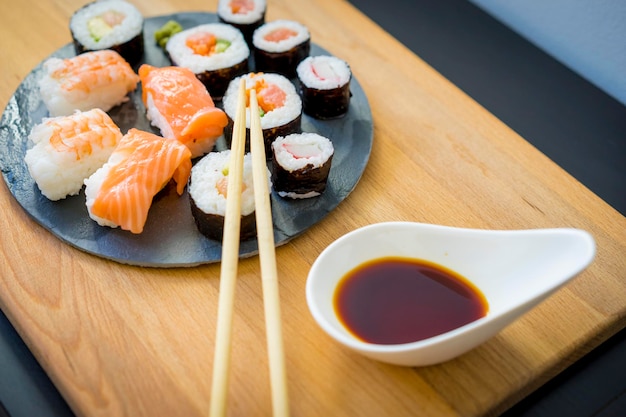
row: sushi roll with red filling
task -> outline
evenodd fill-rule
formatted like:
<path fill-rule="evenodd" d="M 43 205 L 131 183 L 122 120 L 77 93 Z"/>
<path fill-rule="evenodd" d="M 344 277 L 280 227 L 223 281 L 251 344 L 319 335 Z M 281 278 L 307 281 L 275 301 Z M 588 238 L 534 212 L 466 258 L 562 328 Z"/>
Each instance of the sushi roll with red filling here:
<path fill-rule="evenodd" d="M 174 34 L 168 41 L 166 45 L 166 50 L 173 64 L 177 66 L 190 69 L 205 86 L 214 100 L 221 100 L 231 79 L 244 74 L 248 72 L 248 61 L 250 50 L 243 37 L 242 32 L 230 25 L 222 23 L 211 23 L 197 26 Z"/>
<path fill-rule="evenodd" d="M 303 133 L 301 134 L 292 134 L 285 137 L 279 137 L 272 143 L 272 180 L 273 186 L 280 196 L 293 199 L 301 199 L 319 196 L 325 191 L 334 153 L 334 148 L 331 141 L 327 138 L 315 133 Z"/>
<path fill-rule="evenodd" d="M 192 169 L 188 189 L 192 214 L 199 231 L 208 238 L 220 241 L 222 240 L 228 188 L 230 154 L 230 150 L 219 152 L 213 152 L 205 156 L 194 165 Z M 244 157 L 242 183 L 240 239 L 245 240 L 255 236 L 256 230 L 254 192 L 251 155 L 247 153 Z M 271 187 L 269 170 L 268 172 L 268 183 Z"/>
<path fill-rule="evenodd" d="M 88 51 L 93 51 L 107 49 L 112 49 L 116 51 L 127 61 L 132 65 L 137 65 L 144 54 L 143 28 L 144 18 L 137 8 L 130 3 L 122 0 L 97 0 L 84 6 L 73 14 L 70 21 L 70 28 L 76 53 L 78 54 Z"/>
<path fill-rule="evenodd" d="M 277 20 L 266 23 L 258 28 L 254 33 L 253 38 L 253 52 L 255 63 L 255 70 L 261 72 L 272 72 L 281 74 L 291 78 L 295 76 L 297 65 L 310 54 L 310 34 L 308 28 L 301 23 L 289 20 Z"/>
<path fill-rule="evenodd" d="M 266 4 L 266 0 L 220 0 L 217 9 L 217 14 L 220 21 L 232 25 L 241 31 L 248 45 L 251 45 L 253 33 L 260 26 L 265 23 Z"/>
<path fill-rule="evenodd" d="M 300 84 L 300 90 L 303 102 L 303 112 L 317 119 L 328 119 L 340 117 L 346 114 L 349 107 L 351 95 L 350 90 L 351 70 L 346 62 L 336 57 L 325 55 L 305 58 L 297 67 L 297 73 Z"/>
<path fill-rule="evenodd" d="M 261 115 L 261 126 L 268 160 L 271 154 L 271 144 L 276 137 L 299 132 L 301 127 L 302 107 L 302 101 L 295 88 L 294 84 L 287 78 L 279 74 L 248 73 L 245 77 L 248 100 L 251 89 L 255 89 Z M 231 82 L 223 100 L 224 110 L 228 117 L 228 124 L 225 129 L 225 137 L 228 145 L 232 138 L 232 131 L 237 105 L 238 90 L 241 76 Z M 246 111 L 246 122 L 247 130 L 246 149 L 249 150 L 250 109 L 248 104 Z"/>

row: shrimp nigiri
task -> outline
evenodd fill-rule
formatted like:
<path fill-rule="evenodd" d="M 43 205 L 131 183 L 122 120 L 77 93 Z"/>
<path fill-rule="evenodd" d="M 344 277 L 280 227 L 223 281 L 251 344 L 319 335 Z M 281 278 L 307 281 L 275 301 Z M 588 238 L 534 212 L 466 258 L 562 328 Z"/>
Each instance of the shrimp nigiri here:
<path fill-rule="evenodd" d="M 139 68 L 139 74 L 142 84 L 142 98 L 147 110 L 147 116 L 153 125 L 159 128 L 164 137 L 178 140 L 189 148 L 193 158 L 200 156 L 211 151 L 228 122 L 226 114 L 220 109 L 216 107 L 208 91 L 191 70 L 181 67 L 174 66 L 158 68 L 145 64 Z"/>
<path fill-rule="evenodd" d="M 38 82 L 42 100 L 48 109 L 51 116 L 59 116 L 70 115 L 76 110 L 89 110 L 93 108 L 99 108 L 106 111 L 128 100 L 127 94 L 136 89 L 139 78 L 128 63 L 116 52 L 109 49 L 81 54 L 72 58 L 64 59 L 54 57 L 46 60 L 43 65 L 43 75 Z"/>
<path fill-rule="evenodd" d="M 78 111 L 69 116 L 61 116 L 53 118 L 45 118 L 41 123 L 34 126 L 30 133 L 29 139 L 36 144 L 26 152 L 24 160 L 30 173 L 43 195 L 49 199 L 55 201 L 79 193 L 85 180 L 106 162 L 122 137 L 120 129 L 106 113 L 98 108 L 84 112 Z"/>
<path fill-rule="evenodd" d="M 155 134 L 132 128 L 122 139 L 106 163 L 85 181 L 86 203 L 90 217 L 103 226 L 118 227 L 136 234 L 141 233 L 145 225 L 153 198 L 172 178 L 175 182 L 178 194 L 182 195 L 191 171 L 191 154 L 187 147 L 177 141 L 163 138 Z"/>

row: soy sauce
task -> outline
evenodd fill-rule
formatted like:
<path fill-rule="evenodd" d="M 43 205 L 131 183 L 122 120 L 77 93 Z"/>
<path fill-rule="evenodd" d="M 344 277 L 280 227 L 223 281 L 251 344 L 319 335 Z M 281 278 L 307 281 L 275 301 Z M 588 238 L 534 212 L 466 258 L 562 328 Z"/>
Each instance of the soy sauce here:
<path fill-rule="evenodd" d="M 348 273 L 340 281 L 335 291 L 333 302 L 336 314 L 345 327 L 354 335 L 363 341 L 378 344 L 396 344 L 414 342 L 444 333 L 481 318 L 487 313 L 488 305 L 484 295 L 464 277 L 442 266 L 422 260 L 396 257 L 387 257 L 364 263 Z"/>

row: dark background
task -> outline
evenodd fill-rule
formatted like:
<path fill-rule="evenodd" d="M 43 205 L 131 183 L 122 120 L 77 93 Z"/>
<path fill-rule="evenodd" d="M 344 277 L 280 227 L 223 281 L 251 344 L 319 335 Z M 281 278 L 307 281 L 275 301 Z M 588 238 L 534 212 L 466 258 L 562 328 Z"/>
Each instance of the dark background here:
<path fill-rule="evenodd" d="M 354 5 L 460 88 L 621 213 L 626 214 L 626 107 L 612 98 L 470 3 L 464 0 L 350 0 Z M 505 417 L 523 416 L 626 417 L 626 331 L 622 331 L 566 370 L 506 413 Z M 0 416 L 25 417 L 69 417 L 73 414 L 4 315 L 0 313 Z"/>

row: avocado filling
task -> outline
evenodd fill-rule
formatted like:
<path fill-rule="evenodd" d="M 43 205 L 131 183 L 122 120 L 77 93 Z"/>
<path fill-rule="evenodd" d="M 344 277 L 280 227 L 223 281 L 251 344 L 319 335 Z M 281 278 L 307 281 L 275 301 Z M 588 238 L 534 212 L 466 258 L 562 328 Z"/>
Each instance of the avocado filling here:
<path fill-rule="evenodd" d="M 113 29 L 124 21 L 125 15 L 119 11 L 111 10 L 94 17 L 87 22 L 87 26 L 91 37 L 97 42 L 109 34 Z"/>

